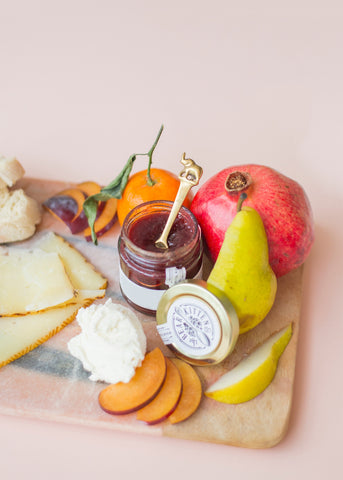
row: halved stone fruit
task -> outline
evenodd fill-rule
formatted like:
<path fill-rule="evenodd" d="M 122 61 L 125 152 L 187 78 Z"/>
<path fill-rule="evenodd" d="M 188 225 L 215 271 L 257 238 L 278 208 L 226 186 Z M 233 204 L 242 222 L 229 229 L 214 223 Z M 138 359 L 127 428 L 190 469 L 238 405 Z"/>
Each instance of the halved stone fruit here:
<path fill-rule="evenodd" d="M 78 184 L 73 188 L 66 189 L 49 198 L 43 202 L 43 206 L 53 215 L 68 227 L 72 234 L 83 233 L 88 242 L 91 240 L 91 233 L 86 215 L 83 209 L 84 202 L 88 197 L 96 194 L 101 191 L 101 187 L 98 183 L 91 181 L 86 181 Z M 102 201 L 98 202 L 96 219 L 94 227 L 97 237 L 104 235 L 113 225 L 116 221 L 117 203 L 117 199 L 113 198 L 105 202 Z"/>
<path fill-rule="evenodd" d="M 67 226 L 73 234 L 83 231 L 88 225 L 88 221 L 83 211 L 83 204 L 87 196 L 84 192 L 77 188 L 71 188 L 63 191 L 46 200 L 43 205 L 50 213 L 67 225 Z"/>

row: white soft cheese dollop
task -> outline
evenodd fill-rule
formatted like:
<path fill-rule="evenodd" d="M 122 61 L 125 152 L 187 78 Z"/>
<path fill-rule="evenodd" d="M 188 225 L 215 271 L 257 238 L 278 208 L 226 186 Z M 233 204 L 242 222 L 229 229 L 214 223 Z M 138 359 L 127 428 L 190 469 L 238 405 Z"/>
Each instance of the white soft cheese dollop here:
<path fill-rule="evenodd" d="M 126 307 L 113 303 L 111 299 L 102 304 L 92 305 L 86 308 L 81 308 L 78 312 L 76 319 L 82 330 L 80 334 L 72 338 L 67 345 L 71 354 L 82 362 L 84 368 L 91 373 L 89 378 L 94 381 L 103 381 L 108 383 L 127 382 L 133 377 L 136 368 L 142 364 L 146 350 L 146 337 L 140 322 L 134 313 Z"/>

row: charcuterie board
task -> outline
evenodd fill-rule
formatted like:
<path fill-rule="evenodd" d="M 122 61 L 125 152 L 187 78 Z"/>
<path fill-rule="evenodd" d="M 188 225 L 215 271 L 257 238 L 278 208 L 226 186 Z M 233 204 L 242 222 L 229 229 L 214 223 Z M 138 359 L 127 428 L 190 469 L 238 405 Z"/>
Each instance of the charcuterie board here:
<path fill-rule="evenodd" d="M 233 353 L 218 366 L 196 367 L 204 390 L 221 375 L 232 367 L 255 347 L 275 332 L 292 322 L 293 326 L 293 335 L 280 360 L 275 377 L 266 390 L 254 399 L 242 404 L 234 405 L 223 404 L 204 396 L 198 410 L 186 421 L 173 425 L 166 421 L 156 425 L 149 426 L 137 421 L 134 414 L 115 416 L 106 413 L 98 406 L 98 394 L 107 384 L 90 381 L 80 362 L 69 354 L 67 342 L 80 331 L 75 321 L 40 346 L 18 359 L 0 369 L 0 414 L 63 422 L 129 432 L 232 445 L 250 448 L 269 448 L 279 443 L 286 433 L 291 409 L 298 337 L 302 289 L 303 266 L 278 279 L 278 291 L 274 306 L 263 322 L 252 330 L 240 336 Z M 100 239 L 97 247 L 79 235 L 72 235 L 64 224 L 44 211 L 42 221 L 34 237 L 24 242 L 23 246 L 32 246 L 36 238 L 48 231 L 58 233 L 80 251 L 108 281 L 106 297 L 126 306 L 125 301 L 121 295 L 118 280 L 118 261 L 117 243 L 119 228 L 118 222 Z M 73 184 L 25 178 L 18 184 L 31 196 L 42 202 L 50 196 Z M 148 351 L 158 345 L 166 356 L 173 355 L 163 344 L 157 332 L 155 319 L 136 312 L 146 333 Z M 212 266 L 207 259 L 207 271 Z"/>

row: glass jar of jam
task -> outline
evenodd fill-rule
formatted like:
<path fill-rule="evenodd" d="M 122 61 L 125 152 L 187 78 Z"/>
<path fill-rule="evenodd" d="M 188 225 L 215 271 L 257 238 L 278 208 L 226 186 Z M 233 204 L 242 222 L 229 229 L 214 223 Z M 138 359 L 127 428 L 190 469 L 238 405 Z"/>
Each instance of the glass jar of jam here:
<path fill-rule="evenodd" d="M 169 216 L 173 203 L 168 201 L 150 201 L 135 207 L 127 216 L 123 224 L 118 243 L 118 247 L 120 262 L 120 286 L 122 294 L 131 306 L 148 315 L 155 315 L 158 304 L 163 294 L 169 287 L 186 279 L 201 278 L 202 270 L 203 247 L 200 228 L 193 212 L 182 206 L 168 236 L 168 249 L 162 249 L 155 246 L 155 242 L 160 236 Z"/>

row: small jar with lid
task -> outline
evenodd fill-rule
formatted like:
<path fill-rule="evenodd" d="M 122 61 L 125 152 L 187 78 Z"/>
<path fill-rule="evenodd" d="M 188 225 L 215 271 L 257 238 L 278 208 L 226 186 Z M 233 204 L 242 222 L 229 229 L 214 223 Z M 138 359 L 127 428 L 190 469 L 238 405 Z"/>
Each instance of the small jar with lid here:
<path fill-rule="evenodd" d="M 157 330 L 164 344 L 178 357 L 191 364 L 200 366 L 216 364 L 222 362 L 233 350 L 239 337 L 239 321 L 236 311 L 225 293 L 203 280 L 193 280 L 184 281 L 173 286 L 164 293 L 159 303 L 156 314 Z"/>
<path fill-rule="evenodd" d="M 127 216 L 123 224 L 118 243 L 118 247 L 120 263 L 120 286 L 122 294 L 129 304 L 139 311 L 149 315 L 155 315 L 160 300 L 164 292 L 170 287 L 186 279 L 201 278 L 202 270 L 203 247 L 200 228 L 196 219 L 192 212 L 185 207 L 181 208 L 168 236 L 168 249 L 163 250 L 155 246 L 155 242 L 160 236 L 169 216 L 173 203 L 168 201 L 150 201 L 135 207 Z"/>

